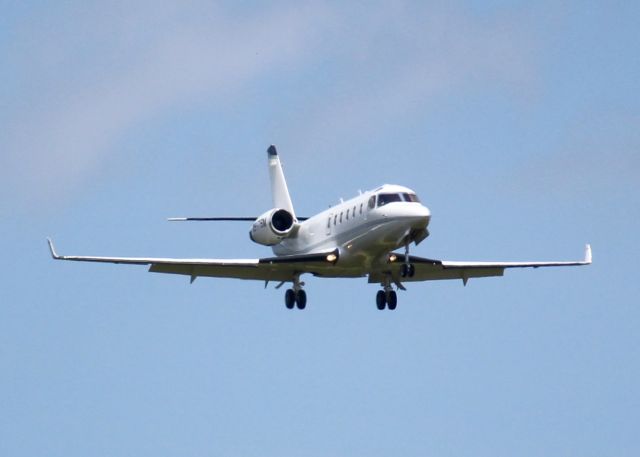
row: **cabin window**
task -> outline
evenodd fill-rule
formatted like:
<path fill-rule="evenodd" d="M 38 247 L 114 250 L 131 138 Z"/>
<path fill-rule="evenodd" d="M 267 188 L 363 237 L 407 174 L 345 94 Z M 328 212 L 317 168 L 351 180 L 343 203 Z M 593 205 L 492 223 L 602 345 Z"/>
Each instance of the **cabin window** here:
<path fill-rule="evenodd" d="M 331 217 L 329 217 L 328 220 L 327 224 L 327 228 L 330 228 L 331 226 Z"/>
<path fill-rule="evenodd" d="M 353 207 L 353 213 L 352 215 L 355 219 L 356 213 L 356 206 Z"/>
<path fill-rule="evenodd" d="M 362 215 L 363 209 L 363 203 L 361 203 L 360 206 L 359 210 L 359 214 Z"/>
<path fill-rule="evenodd" d="M 349 210 L 347 210 L 346 213 L 346 220 L 350 219 L 349 218 Z"/>
<path fill-rule="evenodd" d="M 335 216 L 334 214 L 334 219 L 333 223 L 334 221 L 334 227 L 337 223 L 337 216 L 338 218 L 337 213 Z"/>
<path fill-rule="evenodd" d="M 341 211 L 339 221 L 341 224 L 343 219 L 343 214 Z"/>
<path fill-rule="evenodd" d="M 373 196 L 371 196 L 368 202 L 368 207 L 369 209 L 373 209 L 375 206 L 375 201 L 376 199 L 375 195 Z"/>

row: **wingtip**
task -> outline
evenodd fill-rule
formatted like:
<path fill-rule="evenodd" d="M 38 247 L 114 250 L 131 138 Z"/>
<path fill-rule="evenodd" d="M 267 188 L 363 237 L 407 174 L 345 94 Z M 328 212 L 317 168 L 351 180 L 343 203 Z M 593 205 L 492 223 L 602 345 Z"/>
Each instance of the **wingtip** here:
<path fill-rule="evenodd" d="M 585 249 L 585 256 L 584 263 L 587 264 L 591 264 L 592 262 L 592 249 L 590 244 L 586 244 Z"/>
<path fill-rule="evenodd" d="M 49 246 L 50 253 L 53 259 L 58 259 L 61 257 L 56 253 L 55 248 L 52 239 L 49 237 L 47 237 L 48 246 Z"/>

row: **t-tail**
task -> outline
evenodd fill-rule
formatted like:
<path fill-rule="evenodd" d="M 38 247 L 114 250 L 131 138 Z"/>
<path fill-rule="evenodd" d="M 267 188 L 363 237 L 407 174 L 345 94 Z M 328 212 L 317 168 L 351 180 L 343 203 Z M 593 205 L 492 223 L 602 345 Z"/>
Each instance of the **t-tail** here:
<path fill-rule="evenodd" d="M 275 246 L 285 239 L 296 235 L 299 228 L 299 222 L 306 220 L 306 217 L 296 217 L 283 172 L 280 160 L 275 146 L 272 145 L 267 149 L 273 208 L 257 217 L 253 216 L 244 217 L 226 216 L 202 217 L 177 217 L 168 219 L 172 221 L 249 221 L 253 223 L 249 234 L 252 241 L 267 246 Z"/>
<path fill-rule="evenodd" d="M 295 213 L 288 189 L 282 168 L 281 162 L 275 146 L 271 145 L 267 150 L 268 156 L 268 163 L 271 186 L 272 199 L 274 208 L 283 209 L 290 213 L 296 221 Z"/>

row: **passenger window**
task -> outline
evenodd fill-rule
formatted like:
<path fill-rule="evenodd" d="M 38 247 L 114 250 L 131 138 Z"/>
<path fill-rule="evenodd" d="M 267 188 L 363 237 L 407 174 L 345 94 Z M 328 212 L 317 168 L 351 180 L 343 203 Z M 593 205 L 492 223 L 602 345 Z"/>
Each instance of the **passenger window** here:
<path fill-rule="evenodd" d="M 349 210 L 347 210 L 346 213 L 346 220 L 350 219 L 349 218 Z"/>
<path fill-rule="evenodd" d="M 341 211 L 339 221 L 341 224 L 343 219 L 343 214 Z"/>
<path fill-rule="evenodd" d="M 334 219 L 333 224 L 334 222 L 334 227 L 337 223 L 337 216 L 338 218 L 337 213 L 335 216 L 334 214 Z"/>
<path fill-rule="evenodd" d="M 329 217 L 328 220 L 327 224 L 327 228 L 330 228 L 331 226 L 331 217 Z"/>
<path fill-rule="evenodd" d="M 359 214 L 361 215 L 363 211 L 363 203 L 361 203 L 360 206 L 359 210 Z"/>
<path fill-rule="evenodd" d="M 369 209 L 373 209 L 375 206 L 375 195 L 373 196 L 371 196 L 368 202 L 368 207 Z"/>
<path fill-rule="evenodd" d="M 353 207 L 353 213 L 352 215 L 355 219 L 356 213 L 356 206 Z"/>

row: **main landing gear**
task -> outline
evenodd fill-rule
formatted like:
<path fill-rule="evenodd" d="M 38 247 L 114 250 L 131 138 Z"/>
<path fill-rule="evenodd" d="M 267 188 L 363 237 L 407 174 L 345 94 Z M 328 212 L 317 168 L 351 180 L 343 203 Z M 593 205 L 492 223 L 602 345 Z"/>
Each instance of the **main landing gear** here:
<path fill-rule="evenodd" d="M 289 309 L 293 309 L 296 305 L 299 310 L 305 309 L 307 301 L 307 296 L 305 290 L 302 289 L 302 286 L 304 286 L 304 282 L 300 282 L 299 275 L 295 275 L 293 282 L 293 288 L 286 290 L 285 295 L 285 306 Z"/>
<path fill-rule="evenodd" d="M 285 304 L 288 309 L 293 309 L 297 305 L 298 309 L 305 309 L 307 300 L 306 292 L 302 289 L 298 290 L 297 292 L 293 289 L 287 289 L 285 293 Z"/>
<path fill-rule="evenodd" d="M 397 294 L 395 290 L 391 287 L 391 280 L 390 276 L 386 276 L 382 285 L 384 290 L 379 290 L 376 295 L 376 305 L 378 310 L 384 310 L 386 306 L 390 310 L 395 310 L 397 306 Z"/>
<path fill-rule="evenodd" d="M 384 310 L 386 306 L 390 310 L 395 310 L 397 306 L 397 295 L 395 291 L 391 290 L 387 291 L 379 290 L 376 296 L 376 305 L 379 310 Z"/>

